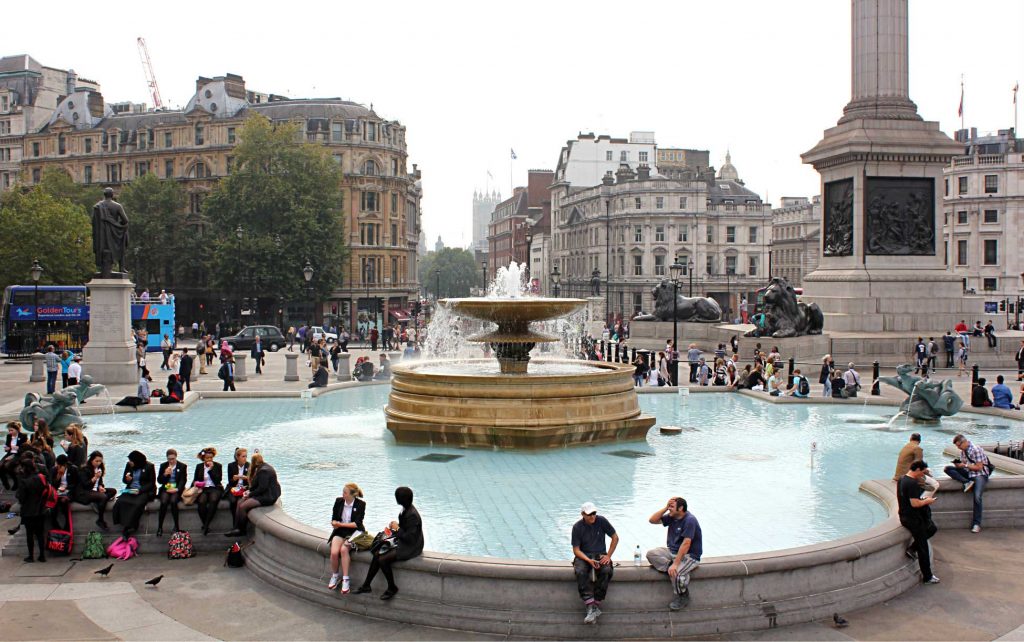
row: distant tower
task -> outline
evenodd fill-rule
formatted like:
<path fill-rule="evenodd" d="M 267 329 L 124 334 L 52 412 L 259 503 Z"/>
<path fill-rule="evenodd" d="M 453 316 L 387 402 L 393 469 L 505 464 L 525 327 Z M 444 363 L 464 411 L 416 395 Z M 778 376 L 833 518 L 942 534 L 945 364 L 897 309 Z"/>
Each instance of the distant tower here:
<path fill-rule="evenodd" d="M 735 167 L 731 162 L 731 154 L 729 150 L 727 150 L 724 164 L 719 171 L 718 179 L 739 182 L 739 178 L 738 173 Z"/>
<path fill-rule="evenodd" d="M 435 244 L 435 252 L 439 252 L 443 250 L 445 246 L 440 235 L 439 235 Z"/>
<path fill-rule="evenodd" d="M 473 202 L 472 245 L 474 252 L 486 254 L 488 250 L 488 227 L 492 213 L 501 200 L 500 194 L 495 191 L 489 193 L 485 191 L 474 191 Z"/>

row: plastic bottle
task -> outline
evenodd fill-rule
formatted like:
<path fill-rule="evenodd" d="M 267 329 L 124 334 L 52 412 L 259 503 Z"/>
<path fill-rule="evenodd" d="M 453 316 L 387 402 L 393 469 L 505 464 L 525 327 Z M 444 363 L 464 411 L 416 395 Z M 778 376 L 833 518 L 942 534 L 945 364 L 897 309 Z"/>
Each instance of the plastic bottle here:
<path fill-rule="evenodd" d="M 642 565 L 642 559 L 641 550 L 638 544 L 633 555 L 634 566 L 639 567 Z"/>

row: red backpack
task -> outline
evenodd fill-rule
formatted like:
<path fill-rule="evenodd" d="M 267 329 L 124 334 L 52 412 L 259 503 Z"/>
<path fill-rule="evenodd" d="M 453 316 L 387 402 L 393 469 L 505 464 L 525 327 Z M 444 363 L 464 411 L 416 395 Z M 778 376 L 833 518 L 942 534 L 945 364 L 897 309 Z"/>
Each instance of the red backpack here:
<path fill-rule="evenodd" d="M 54 509 L 57 505 L 57 491 L 49 482 L 45 475 L 41 473 L 38 474 L 43 486 L 42 497 L 43 495 L 43 505 L 45 509 L 50 510 Z"/>

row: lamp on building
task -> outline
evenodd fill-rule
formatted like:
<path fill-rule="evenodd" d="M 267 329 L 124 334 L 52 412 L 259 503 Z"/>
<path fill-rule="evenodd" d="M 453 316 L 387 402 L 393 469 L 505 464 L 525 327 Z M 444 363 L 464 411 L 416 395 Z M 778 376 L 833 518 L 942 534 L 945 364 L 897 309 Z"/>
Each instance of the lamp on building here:
<path fill-rule="evenodd" d="M 557 265 L 556 265 L 550 275 L 552 286 L 552 293 L 555 298 L 560 298 L 560 284 L 561 274 Z"/>
<path fill-rule="evenodd" d="M 38 326 L 39 307 L 38 304 L 38 290 L 39 282 L 42 276 L 44 269 L 36 258 L 30 268 L 30 276 L 34 284 L 34 299 L 33 322 L 33 351 L 39 347 Z"/>
<path fill-rule="evenodd" d="M 308 259 L 307 259 L 302 271 L 304 279 L 307 285 L 306 288 L 311 311 L 311 320 L 307 323 L 312 324 L 315 320 L 315 305 L 313 299 L 313 289 L 311 281 L 314 275 L 314 269 Z M 240 225 L 238 229 L 242 229 Z"/>
<path fill-rule="evenodd" d="M 694 263 L 692 259 L 688 259 L 686 266 L 689 277 L 689 293 L 688 295 L 691 299 L 693 296 L 693 279 Z"/>
<path fill-rule="evenodd" d="M 670 362 L 670 375 L 672 386 L 678 386 L 678 356 L 679 352 L 678 343 L 678 324 L 677 313 L 678 291 L 679 283 L 684 267 L 677 259 L 670 267 L 670 272 L 671 282 L 673 286 L 673 353 Z"/>

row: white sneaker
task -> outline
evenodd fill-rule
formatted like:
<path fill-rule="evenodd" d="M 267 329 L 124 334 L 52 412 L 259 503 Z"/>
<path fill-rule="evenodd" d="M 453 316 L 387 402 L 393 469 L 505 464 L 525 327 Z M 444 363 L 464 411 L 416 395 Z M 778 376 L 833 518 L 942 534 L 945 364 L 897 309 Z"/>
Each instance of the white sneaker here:
<path fill-rule="evenodd" d="M 966 493 L 970 492 L 973 488 L 975 484 L 976 483 L 972 480 L 970 481 L 969 481 L 964 485 L 963 492 Z"/>
<path fill-rule="evenodd" d="M 350 591 L 350 577 L 344 577 L 342 581 L 341 590 L 341 594 L 348 594 Z"/>
<path fill-rule="evenodd" d="M 596 621 L 598 612 L 596 608 L 592 605 L 587 607 L 587 613 L 584 620 L 584 624 L 592 624 Z"/>
<path fill-rule="evenodd" d="M 939 584 L 941 580 L 937 577 L 939 576 L 932 575 L 932 577 L 927 580 L 924 581 L 925 584 Z"/>
<path fill-rule="evenodd" d="M 328 589 L 333 590 L 337 588 L 339 582 L 340 576 L 337 574 L 333 574 L 328 584 Z"/>
<path fill-rule="evenodd" d="M 981 532 L 981 528 L 979 525 L 976 525 L 972 526 L 971 531 L 973 533 L 979 533 Z"/>

